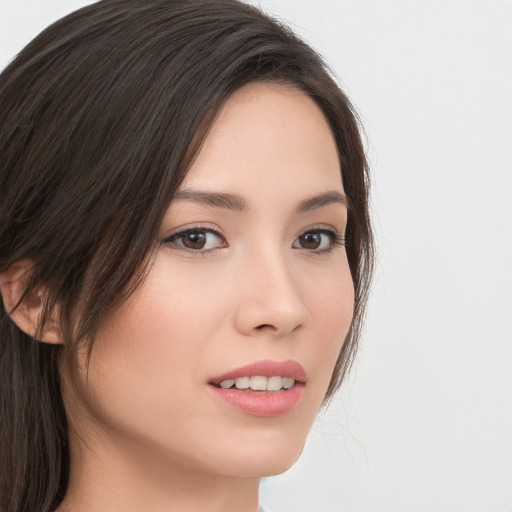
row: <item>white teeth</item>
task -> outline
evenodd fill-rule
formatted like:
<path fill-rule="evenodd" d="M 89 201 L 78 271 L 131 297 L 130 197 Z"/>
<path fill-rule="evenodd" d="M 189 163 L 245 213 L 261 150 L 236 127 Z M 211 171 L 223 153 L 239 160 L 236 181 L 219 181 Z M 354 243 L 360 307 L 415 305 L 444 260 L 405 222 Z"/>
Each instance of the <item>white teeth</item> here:
<path fill-rule="evenodd" d="M 261 391 L 266 390 L 267 384 L 267 377 L 261 376 L 252 376 L 250 379 L 250 385 L 251 389 L 257 391 Z"/>
<path fill-rule="evenodd" d="M 287 390 L 294 386 L 295 382 L 294 378 L 286 378 L 278 376 L 267 377 L 263 376 L 253 376 L 251 377 L 242 377 L 234 379 L 228 379 L 220 382 L 219 386 L 223 389 L 228 389 L 234 386 L 239 390 L 268 391 L 278 391 L 282 389 Z"/>
<path fill-rule="evenodd" d="M 282 386 L 284 389 L 288 389 L 290 388 L 295 384 L 295 380 L 292 378 L 285 378 L 284 377 Z"/>
<path fill-rule="evenodd" d="M 250 386 L 250 378 L 248 377 L 242 377 L 240 378 L 236 378 L 235 381 L 235 385 L 237 389 L 248 389 Z"/>
<path fill-rule="evenodd" d="M 273 376 L 267 379 L 266 388 L 269 391 L 276 391 L 282 388 L 283 387 L 282 383 L 283 379 L 281 377 L 277 376 Z"/>

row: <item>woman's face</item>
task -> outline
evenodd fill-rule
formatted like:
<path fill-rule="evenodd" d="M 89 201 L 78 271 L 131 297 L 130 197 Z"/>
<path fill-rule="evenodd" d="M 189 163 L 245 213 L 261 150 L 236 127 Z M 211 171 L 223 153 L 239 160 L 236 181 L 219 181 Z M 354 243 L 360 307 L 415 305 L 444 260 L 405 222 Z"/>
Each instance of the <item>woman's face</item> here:
<path fill-rule="evenodd" d="M 83 406 L 76 422 L 84 439 L 101 438 L 103 443 L 134 448 L 132 452 L 156 457 L 193 470 L 240 476 L 261 476 L 282 472 L 296 460 L 325 394 L 337 358 L 350 325 L 353 309 L 353 286 L 343 241 L 347 215 L 336 147 L 328 125 L 313 100 L 297 90 L 279 85 L 252 84 L 239 90 L 228 101 L 213 126 L 177 197 L 171 202 L 160 230 L 160 245 L 147 279 L 128 301 L 107 316 L 95 341 L 84 389 L 95 414 Z M 277 390 L 236 390 L 241 386 L 281 388 Z"/>

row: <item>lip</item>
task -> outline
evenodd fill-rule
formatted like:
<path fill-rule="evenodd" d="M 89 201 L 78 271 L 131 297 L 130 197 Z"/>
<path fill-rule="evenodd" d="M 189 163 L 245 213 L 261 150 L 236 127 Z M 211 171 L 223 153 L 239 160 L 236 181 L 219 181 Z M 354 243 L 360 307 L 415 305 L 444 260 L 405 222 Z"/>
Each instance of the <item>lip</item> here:
<path fill-rule="evenodd" d="M 222 375 L 215 377 L 209 381 L 207 388 L 212 395 L 231 408 L 248 415 L 264 417 L 275 417 L 284 414 L 294 408 L 300 400 L 304 390 L 306 378 L 306 372 L 300 364 L 294 361 L 283 361 L 283 362 L 264 360 L 234 369 Z M 277 376 L 293 378 L 296 382 L 291 388 L 279 391 L 244 391 L 232 388 L 224 389 L 217 386 L 223 381 L 248 376 L 263 376 L 268 377 Z"/>

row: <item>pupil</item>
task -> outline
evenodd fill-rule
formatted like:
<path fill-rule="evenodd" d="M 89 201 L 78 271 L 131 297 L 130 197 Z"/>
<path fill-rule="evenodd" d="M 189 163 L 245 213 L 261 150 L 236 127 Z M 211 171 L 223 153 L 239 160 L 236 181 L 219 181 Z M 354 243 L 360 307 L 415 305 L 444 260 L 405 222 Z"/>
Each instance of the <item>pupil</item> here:
<path fill-rule="evenodd" d="M 191 249 L 202 249 L 206 242 L 206 237 L 205 233 L 201 232 L 193 232 L 188 234 L 184 237 L 183 242 L 184 246 Z"/>
<path fill-rule="evenodd" d="M 302 247 L 309 249 L 315 249 L 319 247 L 321 242 L 321 235 L 318 233 L 307 233 L 300 236 L 300 239 Z"/>

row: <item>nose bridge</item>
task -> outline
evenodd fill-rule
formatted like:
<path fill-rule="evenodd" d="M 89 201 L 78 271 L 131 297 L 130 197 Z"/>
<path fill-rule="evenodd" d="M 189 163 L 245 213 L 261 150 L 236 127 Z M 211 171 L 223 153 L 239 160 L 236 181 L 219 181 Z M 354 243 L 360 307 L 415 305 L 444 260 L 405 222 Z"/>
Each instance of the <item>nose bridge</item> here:
<path fill-rule="evenodd" d="M 294 271 L 292 263 L 285 250 L 280 249 L 278 245 L 266 244 L 257 250 L 251 251 L 251 255 L 246 259 L 241 282 L 241 289 L 236 317 L 237 328 L 245 334 L 253 335 L 264 332 L 271 333 L 275 336 L 283 336 L 294 331 L 305 323 L 308 318 L 308 312 L 302 296 L 298 280 L 300 276 Z"/>

